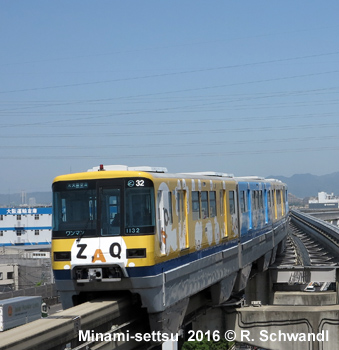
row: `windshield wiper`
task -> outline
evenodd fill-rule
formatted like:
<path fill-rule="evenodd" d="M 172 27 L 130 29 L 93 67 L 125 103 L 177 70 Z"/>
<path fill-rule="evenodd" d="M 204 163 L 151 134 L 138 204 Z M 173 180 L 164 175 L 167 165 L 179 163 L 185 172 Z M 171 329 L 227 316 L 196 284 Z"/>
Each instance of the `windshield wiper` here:
<path fill-rule="evenodd" d="M 83 230 L 77 238 L 76 241 L 79 242 L 80 242 L 81 239 L 84 235 L 85 234 L 85 230 Z"/>

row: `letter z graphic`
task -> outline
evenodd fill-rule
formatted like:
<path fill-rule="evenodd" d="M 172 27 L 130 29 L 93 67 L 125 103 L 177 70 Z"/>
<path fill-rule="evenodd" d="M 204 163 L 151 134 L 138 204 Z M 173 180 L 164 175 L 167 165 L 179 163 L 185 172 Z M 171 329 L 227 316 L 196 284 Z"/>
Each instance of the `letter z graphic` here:
<path fill-rule="evenodd" d="M 82 254 L 86 248 L 87 246 L 87 244 L 78 244 L 77 247 L 80 248 L 78 252 L 76 257 L 79 259 L 87 259 L 87 256 L 86 255 L 82 255 Z"/>

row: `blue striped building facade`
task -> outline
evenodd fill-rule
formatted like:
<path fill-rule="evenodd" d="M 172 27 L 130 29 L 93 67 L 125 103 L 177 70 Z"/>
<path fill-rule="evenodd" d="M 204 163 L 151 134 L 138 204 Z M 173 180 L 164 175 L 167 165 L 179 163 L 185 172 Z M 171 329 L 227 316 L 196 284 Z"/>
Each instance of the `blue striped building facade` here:
<path fill-rule="evenodd" d="M 0 208 L 0 246 L 36 245 L 51 245 L 52 219 L 52 207 L 14 207 L 12 208 Z"/>

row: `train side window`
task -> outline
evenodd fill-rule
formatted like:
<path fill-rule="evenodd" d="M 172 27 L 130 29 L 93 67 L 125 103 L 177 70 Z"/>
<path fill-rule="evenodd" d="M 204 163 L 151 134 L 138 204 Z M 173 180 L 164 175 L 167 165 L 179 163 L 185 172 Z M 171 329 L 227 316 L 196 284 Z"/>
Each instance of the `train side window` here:
<path fill-rule="evenodd" d="M 201 200 L 202 218 L 204 219 L 209 217 L 209 212 L 208 195 L 208 191 L 202 191 L 201 194 Z"/>
<path fill-rule="evenodd" d="M 215 191 L 211 191 L 209 192 L 210 208 L 210 217 L 215 217 L 216 215 L 216 193 Z"/>
<path fill-rule="evenodd" d="M 231 215 L 235 213 L 235 204 L 234 191 L 229 191 L 229 199 L 230 213 Z"/>
<path fill-rule="evenodd" d="M 199 191 L 192 191 L 192 218 L 193 220 L 197 220 L 201 219 L 200 210 L 200 195 Z"/>
<path fill-rule="evenodd" d="M 260 190 L 259 193 L 259 208 L 262 209 L 263 207 L 263 197 L 262 190 Z"/>
<path fill-rule="evenodd" d="M 272 206 L 271 201 L 271 190 L 268 190 L 268 195 L 267 193 L 268 197 L 268 207 L 271 207 Z"/>
<path fill-rule="evenodd" d="M 241 213 L 243 213 L 247 211 L 246 204 L 246 200 L 245 191 L 240 191 L 240 207 Z"/>

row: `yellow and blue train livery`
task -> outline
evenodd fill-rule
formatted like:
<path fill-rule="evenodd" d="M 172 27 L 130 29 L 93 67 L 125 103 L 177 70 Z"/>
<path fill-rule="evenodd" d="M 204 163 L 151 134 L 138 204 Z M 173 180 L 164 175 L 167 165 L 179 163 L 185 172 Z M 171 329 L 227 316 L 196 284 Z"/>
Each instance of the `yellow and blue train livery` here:
<path fill-rule="evenodd" d="M 216 303 L 227 300 L 233 291 L 243 289 L 253 263 L 262 258 L 266 267 L 275 257 L 276 246 L 284 240 L 287 230 L 287 187 L 279 181 L 254 177 L 238 178 L 222 173 L 209 172 L 201 173 L 169 174 L 165 168 L 114 166 L 100 166 L 87 172 L 58 176 L 53 183 L 53 211 L 52 262 L 57 287 L 65 309 L 96 295 L 118 291 L 128 291 L 139 294 L 143 305 L 150 314 L 161 315 L 179 303 L 184 310 L 191 296 L 209 288 Z"/>

